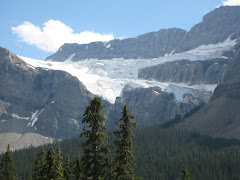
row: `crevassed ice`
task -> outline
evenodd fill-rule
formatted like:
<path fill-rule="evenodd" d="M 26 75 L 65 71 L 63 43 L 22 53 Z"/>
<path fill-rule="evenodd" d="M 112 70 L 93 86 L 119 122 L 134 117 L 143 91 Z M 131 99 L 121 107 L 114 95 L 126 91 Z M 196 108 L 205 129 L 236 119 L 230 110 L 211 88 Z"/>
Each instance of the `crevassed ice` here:
<path fill-rule="evenodd" d="M 82 60 L 78 62 L 72 62 L 71 59 L 75 54 L 70 55 L 64 62 L 59 62 L 35 60 L 29 58 L 21 57 L 25 62 L 32 66 L 46 68 L 56 70 L 62 70 L 67 72 L 75 76 L 86 86 L 87 90 L 94 94 L 102 97 L 112 103 L 116 102 L 115 101 L 116 97 L 121 96 L 122 91 L 125 86 L 128 85 L 133 88 L 144 88 L 156 86 L 160 87 L 167 92 L 173 93 L 178 101 L 183 101 L 183 95 L 187 93 L 192 94 L 195 98 L 199 95 L 196 90 L 200 90 L 209 91 L 213 92 L 217 85 L 196 85 L 192 86 L 182 83 L 178 84 L 174 83 L 165 83 L 154 81 L 144 80 L 138 79 L 138 71 L 143 68 L 148 67 L 154 66 L 162 63 L 185 59 L 193 61 L 200 60 L 206 60 L 221 57 L 224 51 L 231 50 L 234 45 L 236 44 L 236 40 L 232 40 L 229 38 L 221 43 L 216 44 L 204 45 L 200 46 L 197 48 L 186 52 L 175 54 L 166 55 L 162 57 L 151 59 L 130 59 L 126 60 L 122 58 L 118 58 L 109 60 L 98 60 L 94 59 Z"/>

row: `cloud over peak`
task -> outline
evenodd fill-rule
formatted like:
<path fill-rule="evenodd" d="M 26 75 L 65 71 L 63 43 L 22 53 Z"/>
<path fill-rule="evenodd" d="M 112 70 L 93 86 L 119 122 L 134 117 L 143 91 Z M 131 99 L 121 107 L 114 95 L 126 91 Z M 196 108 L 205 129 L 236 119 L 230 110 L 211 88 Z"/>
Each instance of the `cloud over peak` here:
<path fill-rule="evenodd" d="M 109 41 L 113 39 L 115 39 L 114 38 L 113 34 L 101 34 L 88 31 L 86 31 L 79 33 L 74 33 L 73 29 L 65 24 L 58 20 L 50 20 L 46 22 L 45 22 L 43 27 L 42 29 L 39 27 L 27 21 L 26 20 L 23 24 L 16 27 L 12 27 L 12 31 L 24 42 L 31 45 L 35 45 L 40 49 L 49 52 L 56 52 L 59 48 L 61 46 L 65 43 L 71 43 L 86 44 L 91 42 L 100 41 Z"/>
<path fill-rule="evenodd" d="M 236 6 L 240 5 L 240 0 L 225 0 L 224 2 L 223 0 L 223 5 L 226 6 Z"/>

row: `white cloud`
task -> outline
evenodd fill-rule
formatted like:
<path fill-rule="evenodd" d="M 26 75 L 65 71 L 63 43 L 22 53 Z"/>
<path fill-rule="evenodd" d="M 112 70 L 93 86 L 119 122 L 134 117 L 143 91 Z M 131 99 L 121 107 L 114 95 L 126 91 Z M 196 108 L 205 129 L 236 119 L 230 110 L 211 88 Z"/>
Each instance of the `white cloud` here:
<path fill-rule="evenodd" d="M 240 0 L 225 0 L 227 1 L 223 1 L 223 5 L 226 6 L 236 6 L 240 5 Z"/>
<path fill-rule="evenodd" d="M 50 20 L 46 22 L 45 21 L 43 29 L 31 23 L 26 21 L 23 24 L 16 27 L 12 27 L 12 31 L 19 36 L 19 37 L 22 41 L 31 45 L 36 45 L 39 49 L 50 52 L 56 52 L 59 48 L 59 47 L 65 43 L 73 43 L 86 44 L 91 42 L 100 41 L 109 41 L 113 39 L 115 39 L 114 38 L 113 34 L 102 34 L 86 31 L 79 33 L 74 33 L 73 29 L 58 20 Z"/>

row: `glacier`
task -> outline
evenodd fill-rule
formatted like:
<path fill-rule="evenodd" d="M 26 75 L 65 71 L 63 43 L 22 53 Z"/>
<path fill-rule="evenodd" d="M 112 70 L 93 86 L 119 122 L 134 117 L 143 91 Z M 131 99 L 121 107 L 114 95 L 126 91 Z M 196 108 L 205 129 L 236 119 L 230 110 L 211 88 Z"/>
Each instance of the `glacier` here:
<path fill-rule="evenodd" d="M 205 102 L 209 101 L 210 96 L 209 94 L 213 93 L 217 85 L 215 84 L 206 84 L 192 85 L 181 83 L 160 82 L 153 80 L 144 80 L 138 78 L 138 73 L 140 69 L 157 65 L 162 63 L 186 59 L 187 60 L 194 61 L 200 60 L 202 61 L 220 57 L 224 59 L 223 52 L 231 50 L 236 43 L 236 40 L 232 40 L 228 37 L 225 41 L 217 44 L 203 45 L 192 50 L 181 53 L 175 54 L 172 53 L 158 58 L 148 59 L 128 59 L 118 58 L 107 60 L 88 59 L 75 62 L 71 61 L 72 57 L 76 55 L 74 53 L 63 62 L 37 60 L 21 56 L 18 56 L 22 59 L 33 69 L 39 67 L 48 69 L 65 71 L 78 78 L 86 87 L 88 91 L 95 95 L 101 96 L 104 99 L 114 104 L 116 97 L 122 96 L 122 92 L 125 86 L 127 85 L 132 88 L 146 88 L 155 86 L 159 87 L 164 91 L 174 94 L 176 100 L 184 103 L 183 94 L 191 94 L 197 99 L 200 95 Z"/>

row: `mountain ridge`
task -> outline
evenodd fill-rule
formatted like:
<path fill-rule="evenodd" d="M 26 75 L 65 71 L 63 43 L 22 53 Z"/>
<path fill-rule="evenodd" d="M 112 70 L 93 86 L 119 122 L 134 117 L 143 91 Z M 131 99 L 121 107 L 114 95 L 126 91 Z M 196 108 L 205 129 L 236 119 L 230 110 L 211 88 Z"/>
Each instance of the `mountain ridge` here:
<path fill-rule="evenodd" d="M 46 60 L 59 61 L 64 61 L 71 57 L 72 61 L 78 61 L 88 59 L 97 59 L 101 60 L 106 59 L 120 58 L 127 59 L 142 59 L 157 58 L 167 54 L 178 53 L 191 50 L 202 45 L 216 44 L 224 41 L 229 37 L 232 39 L 236 39 L 240 37 L 240 31 L 238 27 L 240 27 L 240 6 L 224 6 L 216 9 L 211 12 L 204 15 L 202 22 L 192 27 L 190 31 L 177 28 L 161 29 L 156 32 L 152 32 L 140 35 L 134 38 L 129 38 L 121 40 L 115 39 L 106 43 L 100 42 L 95 42 L 88 44 L 79 44 L 75 43 L 71 44 L 65 44 L 59 48 L 57 52 L 46 58 Z"/>
<path fill-rule="evenodd" d="M 128 59 L 135 58 L 133 59 L 144 58 L 153 58 L 162 56 L 166 54 L 170 54 L 174 49 L 181 39 L 186 33 L 186 31 L 182 29 L 176 28 L 172 28 L 170 29 L 162 29 L 156 32 L 152 32 L 140 35 L 136 37 L 119 40 L 120 39 L 115 39 L 105 43 L 103 42 L 95 42 L 88 44 L 84 44 L 80 45 L 75 43 L 71 44 L 65 44 L 54 54 L 46 58 L 46 60 L 59 61 L 63 61 L 70 57 L 73 54 L 75 54 L 71 60 L 76 61 L 86 59 L 104 59 L 121 58 Z"/>
<path fill-rule="evenodd" d="M 239 71 L 240 67 L 240 49 L 236 54 L 237 59 L 225 79 L 224 82 L 217 87 L 209 103 L 205 104 L 201 109 L 189 117 L 185 119 L 179 124 L 175 125 L 176 128 L 185 129 L 216 137 L 220 137 L 227 138 L 231 139 L 232 138 L 240 139 L 240 114 L 239 110 L 240 104 L 240 75 Z"/>

